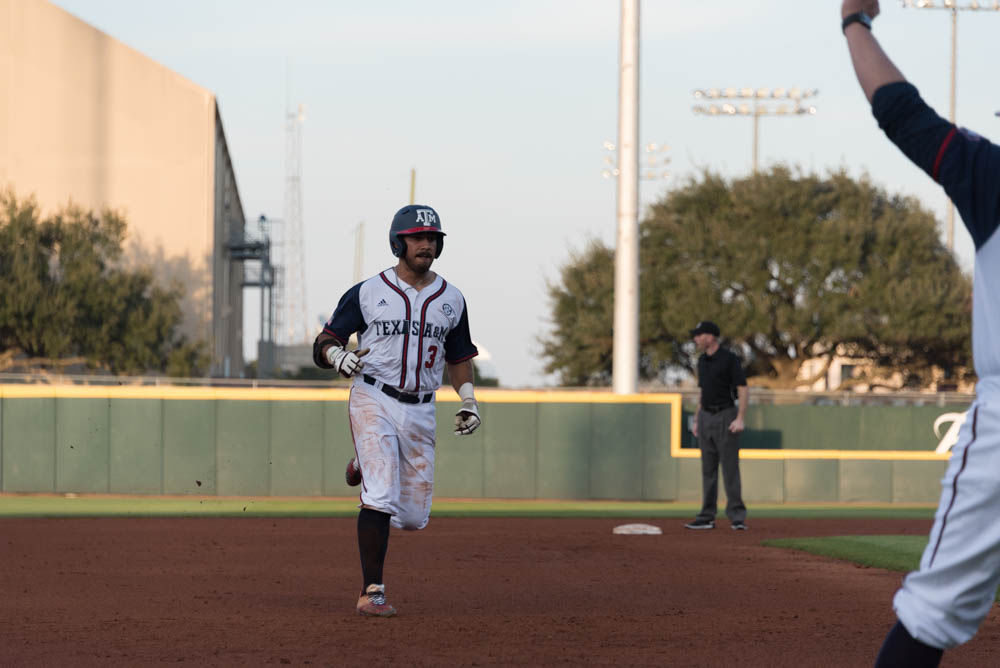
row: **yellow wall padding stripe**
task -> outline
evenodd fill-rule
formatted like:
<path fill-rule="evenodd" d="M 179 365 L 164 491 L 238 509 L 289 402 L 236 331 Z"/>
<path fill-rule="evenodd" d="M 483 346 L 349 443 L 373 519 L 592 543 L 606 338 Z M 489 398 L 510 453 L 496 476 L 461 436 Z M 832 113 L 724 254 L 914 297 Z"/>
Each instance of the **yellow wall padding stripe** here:
<path fill-rule="evenodd" d="M 348 398 L 349 390 L 345 388 L 317 389 L 287 388 L 243 388 L 164 386 L 115 386 L 47 385 L 34 384 L 16 385 L 0 385 L 0 398 L 87 398 L 177 400 L 246 400 L 269 401 L 342 401 Z"/>
<path fill-rule="evenodd" d="M 117 398 L 203 400 L 207 399 L 293 401 L 331 401 L 346 400 L 349 395 L 349 387 L 324 388 L 246 388 L 187 386 L 123 386 L 56 384 L 0 384 L 0 397 L 11 398 Z M 483 402 L 506 403 L 635 403 L 649 404 L 678 402 L 679 409 L 680 394 L 652 394 L 618 395 L 609 392 L 531 391 L 477 389 L 477 399 Z M 460 402 L 454 390 L 449 387 L 438 390 L 437 401 Z"/>

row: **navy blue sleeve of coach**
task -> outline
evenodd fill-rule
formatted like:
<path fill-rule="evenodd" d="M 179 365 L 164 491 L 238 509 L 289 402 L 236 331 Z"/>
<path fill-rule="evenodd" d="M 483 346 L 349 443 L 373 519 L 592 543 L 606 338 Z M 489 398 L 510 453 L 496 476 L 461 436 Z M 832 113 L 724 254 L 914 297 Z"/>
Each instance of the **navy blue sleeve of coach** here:
<path fill-rule="evenodd" d="M 880 87 L 873 96 L 872 111 L 886 135 L 916 164 L 943 187 L 957 208 L 978 249 L 988 240 L 997 227 L 1000 198 L 1000 148 L 972 132 L 955 126 L 941 117 L 923 101 L 915 87 L 906 82 L 897 82 Z"/>
<path fill-rule="evenodd" d="M 445 362 L 452 364 L 456 364 L 472 358 L 478 355 L 478 350 L 472 341 L 469 326 L 467 305 L 463 302 L 462 313 L 458 323 L 445 337 Z"/>

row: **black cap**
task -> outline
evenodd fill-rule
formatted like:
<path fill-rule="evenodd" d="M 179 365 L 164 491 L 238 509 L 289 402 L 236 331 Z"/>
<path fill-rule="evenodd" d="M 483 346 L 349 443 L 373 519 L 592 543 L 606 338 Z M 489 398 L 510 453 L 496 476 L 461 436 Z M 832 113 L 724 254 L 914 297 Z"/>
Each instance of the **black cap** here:
<path fill-rule="evenodd" d="M 716 324 L 710 321 L 701 321 L 696 326 L 696 327 L 690 330 L 690 336 L 694 337 L 700 334 L 706 333 L 711 334 L 717 337 L 720 336 L 720 329 Z"/>

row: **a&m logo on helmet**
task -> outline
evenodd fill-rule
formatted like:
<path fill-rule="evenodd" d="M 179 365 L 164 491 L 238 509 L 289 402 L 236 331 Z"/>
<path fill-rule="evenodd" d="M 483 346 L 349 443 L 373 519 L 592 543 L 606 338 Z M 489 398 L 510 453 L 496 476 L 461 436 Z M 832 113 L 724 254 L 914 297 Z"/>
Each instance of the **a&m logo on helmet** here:
<path fill-rule="evenodd" d="M 433 226 L 437 221 L 435 212 L 431 209 L 416 209 L 416 223 L 426 226 Z"/>

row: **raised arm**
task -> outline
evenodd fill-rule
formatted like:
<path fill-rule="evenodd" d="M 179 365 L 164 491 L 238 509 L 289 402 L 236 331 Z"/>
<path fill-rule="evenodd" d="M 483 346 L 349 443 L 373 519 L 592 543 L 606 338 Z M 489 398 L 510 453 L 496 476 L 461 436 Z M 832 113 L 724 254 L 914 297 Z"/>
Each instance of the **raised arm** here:
<path fill-rule="evenodd" d="M 887 84 L 906 81 L 906 79 L 885 53 L 864 21 L 855 21 L 847 25 L 844 29 L 855 73 L 867 99 L 871 103 L 876 90 Z M 864 13 L 870 19 L 874 19 L 879 13 L 879 0 L 844 0 L 841 11 L 842 20 L 857 13 Z"/>
<path fill-rule="evenodd" d="M 893 143 L 914 163 L 943 187 L 956 206 L 978 250 L 997 228 L 1000 205 L 1000 190 L 995 186 L 1000 180 L 1000 148 L 975 133 L 957 127 L 951 122 L 942 118 L 922 100 L 915 87 L 909 84 L 881 48 L 862 18 L 849 23 L 844 29 L 855 72 L 879 125 Z M 872 19 L 879 12 L 878 0 L 844 0 L 842 4 L 842 22 L 862 11 Z"/>

